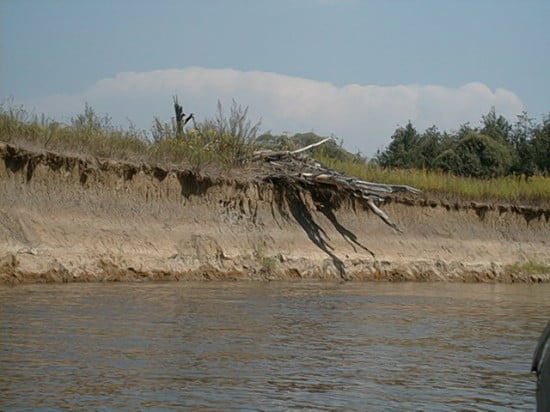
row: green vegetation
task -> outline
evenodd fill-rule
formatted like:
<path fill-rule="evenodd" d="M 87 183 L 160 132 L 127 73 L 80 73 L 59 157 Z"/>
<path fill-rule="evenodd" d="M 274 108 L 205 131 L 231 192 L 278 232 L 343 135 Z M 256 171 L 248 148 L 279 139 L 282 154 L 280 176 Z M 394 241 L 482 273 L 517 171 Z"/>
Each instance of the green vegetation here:
<path fill-rule="evenodd" d="M 259 124 L 252 124 L 247 118 L 247 110 L 234 102 L 227 117 L 219 103 L 216 118 L 197 123 L 193 129 L 179 131 L 175 121 L 163 122 L 155 117 L 151 133 L 140 131 L 131 126 L 129 130 L 113 127 L 109 116 L 99 117 L 89 105 L 85 106 L 84 113 L 77 115 L 65 124 L 41 116 L 31 115 L 21 107 L 8 107 L 0 106 L 0 140 L 5 142 L 75 154 L 134 161 L 146 161 L 181 164 L 198 169 L 213 164 L 229 167 L 242 165 L 256 147 L 255 142 Z"/>
<path fill-rule="evenodd" d="M 539 262 L 531 261 L 525 262 L 517 262 L 511 265 L 506 265 L 505 269 L 506 272 L 512 274 L 550 274 L 550 265 L 544 264 Z"/>
<path fill-rule="evenodd" d="M 328 158 L 320 157 L 319 160 L 326 165 L 333 168 L 365 180 L 390 184 L 403 184 L 413 186 L 434 197 L 456 200 L 496 201 L 510 203 L 518 203 L 538 205 L 550 205 L 550 178 L 543 176 L 534 176 L 527 180 L 511 176 L 488 179 L 484 179 L 456 176 L 450 173 L 436 170 L 401 169 L 385 168 L 373 163 L 352 163 L 339 161 Z"/>
<path fill-rule="evenodd" d="M 493 108 L 488 114 L 482 117 L 481 126 L 476 128 L 467 124 L 460 127 L 458 131 L 453 133 L 441 132 L 435 127 L 429 128 L 423 134 L 419 133 L 410 122 L 404 127 L 398 128 L 391 138 L 391 142 L 385 150 L 376 154 L 375 161 L 383 167 L 395 168 L 440 170 L 461 176 L 484 178 L 492 178 L 511 175 L 522 175 L 527 179 L 536 174 L 550 175 L 550 114 L 546 116 L 541 124 L 537 124 L 524 113 L 519 116 L 516 124 L 511 124 L 502 116 L 497 116 Z"/>
<path fill-rule="evenodd" d="M 550 205 L 550 115 L 540 124 L 536 124 L 524 114 L 512 125 L 493 111 L 482 117 L 482 127 L 476 129 L 464 124 L 456 133 L 439 132 L 434 126 L 420 135 L 410 123 L 396 130 L 387 149 L 368 162 L 360 153 L 354 155 L 342 148 L 342 141 L 333 140 L 311 150 L 310 154 L 325 165 L 365 180 L 391 184 L 405 184 L 419 188 L 429 195 L 452 200 L 471 200 Z M 110 117 L 97 115 L 89 105 L 85 105 L 84 111 L 65 124 L 40 116 L 28 114 L 22 107 L 0 105 L 0 140 L 33 148 L 52 150 L 69 154 L 166 164 L 177 164 L 199 170 L 210 165 L 227 168 L 240 167 L 246 164 L 250 154 L 256 149 L 293 150 L 316 142 L 323 138 L 313 133 L 300 133 L 293 136 L 265 134 L 258 136 L 259 123 L 252 124 L 247 118 L 247 109 L 233 103 L 227 116 L 219 103 L 216 116 L 184 129 L 173 119 L 168 123 L 155 118 L 150 132 L 136 130 L 134 126 L 124 130 L 112 126 Z"/>
<path fill-rule="evenodd" d="M 29 145 L 49 149 L 78 154 L 87 154 L 102 157 L 112 158 L 131 159 L 147 150 L 147 144 L 142 135 L 134 130 L 124 131 L 110 126 L 111 119 L 107 116 L 101 117 L 97 116 L 91 107 L 86 105 L 84 113 L 73 117 L 68 125 L 41 116 L 31 115 L 20 107 L 0 107 L 0 140 L 7 142 Z"/>
<path fill-rule="evenodd" d="M 537 124 L 524 113 L 518 117 L 518 122 L 512 125 L 503 117 L 491 110 L 486 116 L 482 116 L 482 127 L 476 128 L 464 124 L 456 133 L 441 132 L 435 127 L 430 128 L 420 135 L 410 122 L 395 131 L 387 148 L 368 162 L 361 154 L 351 154 L 343 149 L 341 143 L 332 142 L 314 149 L 311 154 L 325 165 L 365 180 L 390 184 L 404 184 L 418 188 L 430 196 L 452 200 L 489 201 L 538 205 L 550 205 L 550 115 L 545 118 L 542 124 Z M 292 137 L 263 135 L 258 138 L 258 143 L 263 146 L 291 150 L 321 140 L 314 133 L 297 134 Z"/>

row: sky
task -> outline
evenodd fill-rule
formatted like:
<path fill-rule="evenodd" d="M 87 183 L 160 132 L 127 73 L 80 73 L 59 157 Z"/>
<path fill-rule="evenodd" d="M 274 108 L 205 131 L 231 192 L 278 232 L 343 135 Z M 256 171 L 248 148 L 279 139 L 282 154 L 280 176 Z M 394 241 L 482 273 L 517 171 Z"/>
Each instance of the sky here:
<path fill-rule="evenodd" d="M 313 132 L 343 139 L 345 148 L 370 156 L 390 143 L 394 130 L 410 121 L 420 132 L 434 124 L 441 130 L 455 130 L 468 121 L 475 126 L 492 107 L 513 122 L 523 110 L 540 122 L 550 109 L 550 0 L 182 0 L 0 0 L 0 100 L 6 104 L 22 104 L 27 110 L 67 122 L 89 103 L 98 114 L 109 114 L 116 125 L 150 129 L 155 116 L 167 121 L 173 116 L 172 96 L 177 95 L 186 112 L 194 112 L 198 121 L 214 117 L 218 99 L 227 110 L 233 101 L 248 109 L 251 122 L 261 121 L 261 130 L 282 133 Z"/>

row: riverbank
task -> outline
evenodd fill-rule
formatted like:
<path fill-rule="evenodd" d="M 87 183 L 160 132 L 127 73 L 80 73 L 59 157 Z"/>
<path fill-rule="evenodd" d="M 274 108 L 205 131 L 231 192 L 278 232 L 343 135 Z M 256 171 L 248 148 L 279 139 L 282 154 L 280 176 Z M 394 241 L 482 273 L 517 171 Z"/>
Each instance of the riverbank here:
<path fill-rule="evenodd" d="M 266 181 L 255 171 L 204 175 L 189 170 L 28 150 L 0 142 L 0 283 L 172 280 L 289 280 L 294 279 L 493 282 L 548 282 L 550 275 L 543 269 L 550 264 L 550 210 L 544 207 L 448 201 L 444 199 L 412 198 L 395 198 L 381 205 L 404 232 L 393 231 L 357 200 L 336 193 L 330 194 L 292 188 Z M 538 270 L 529 270 L 531 262 L 537 262 Z"/>

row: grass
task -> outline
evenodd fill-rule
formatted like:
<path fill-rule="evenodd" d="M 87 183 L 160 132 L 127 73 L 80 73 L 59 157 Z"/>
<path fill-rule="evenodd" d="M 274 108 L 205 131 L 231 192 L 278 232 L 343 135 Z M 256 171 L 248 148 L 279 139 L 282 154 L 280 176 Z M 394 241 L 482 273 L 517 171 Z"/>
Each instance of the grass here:
<path fill-rule="evenodd" d="M 128 130 L 113 127 L 109 116 L 99 117 L 87 104 L 83 113 L 74 117 L 66 124 L 41 116 L 31 115 L 21 107 L 0 105 L 0 141 L 65 153 L 133 161 L 154 162 L 164 164 L 177 164 L 199 170 L 211 165 L 226 167 L 239 167 L 246 163 L 247 158 L 257 147 L 256 135 L 260 124 L 252 124 L 247 119 L 247 111 L 234 102 L 227 117 L 218 103 L 217 117 L 197 124 L 193 128 L 184 132 L 183 136 L 177 137 L 175 123 L 164 123 L 156 118 L 150 134 L 132 127 Z M 487 180 L 460 177 L 438 171 L 386 169 L 365 162 L 349 160 L 339 160 L 321 153 L 315 157 L 326 165 L 361 179 L 381 183 L 410 185 L 421 190 L 428 196 L 453 200 L 467 200 L 550 206 L 550 177 L 534 176 L 527 181 L 510 176 Z"/>
<path fill-rule="evenodd" d="M 538 205 L 550 205 L 550 177 L 534 176 L 527 181 L 511 176 L 489 179 L 479 179 L 456 176 L 452 174 L 429 170 L 393 169 L 385 169 L 377 165 L 337 161 L 329 158 L 321 157 L 319 160 L 328 166 L 364 180 L 383 183 L 408 185 L 418 188 L 430 196 L 452 200 L 492 201 Z"/>
<path fill-rule="evenodd" d="M 550 265 L 544 264 L 539 262 L 531 261 L 526 262 L 517 262 L 513 264 L 505 266 L 505 272 L 512 274 L 550 274 Z"/>
<path fill-rule="evenodd" d="M 30 114 L 21 107 L 8 107 L 0 106 L 0 141 L 65 153 L 123 160 L 180 164 L 197 169 L 213 164 L 231 167 L 241 165 L 255 148 L 254 142 L 259 124 L 252 125 L 246 118 L 247 110 L 240 107 L 234 102 L 227 117 L 219 104 L 217 117 L 198 124 L 193 129 L 185 131 L 182 136 L 177 136 L 175 123 L 163 123 L 156 118 L 151 138 L 147 132 L 137 130 L 132 127 L 126 130 L 112 126 L 109 116 L 99 117 L 90 106 L 86 105 L 84 113 L 74 117 L 66 124 L 40 116 Z"/>

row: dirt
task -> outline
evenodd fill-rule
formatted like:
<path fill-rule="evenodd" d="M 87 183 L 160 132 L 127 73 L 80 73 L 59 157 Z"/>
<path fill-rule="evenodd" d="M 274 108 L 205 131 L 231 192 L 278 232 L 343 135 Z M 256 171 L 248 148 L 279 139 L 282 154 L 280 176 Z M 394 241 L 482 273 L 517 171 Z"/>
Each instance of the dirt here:
<path fill-rule="evenodd" d="M 506 282 L 550 282 L 550 273 L 509 273 L 506 265 L 532 261 L 550 265 L 550 210 L 530 206 L 451 202 L 422 198 L 394 198 L 381 205 L 404 232 L 399 233 L 386 225 L 358 200 L 327 189 L 301 189 L 257 175 L 205 175 L 189 170 L 152 165 L 60 155 L 55 153 L 27 150 L 0 142 L 0 283 L 180 280 L 294 280 L 303 279 L 407 281 Z"/>

